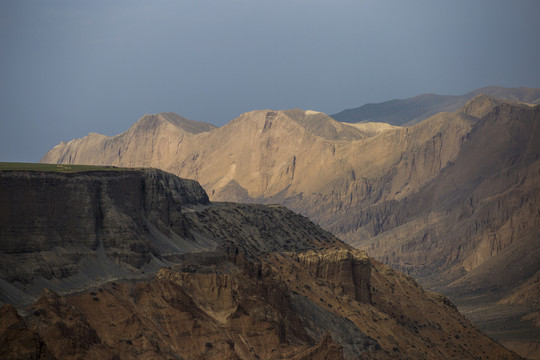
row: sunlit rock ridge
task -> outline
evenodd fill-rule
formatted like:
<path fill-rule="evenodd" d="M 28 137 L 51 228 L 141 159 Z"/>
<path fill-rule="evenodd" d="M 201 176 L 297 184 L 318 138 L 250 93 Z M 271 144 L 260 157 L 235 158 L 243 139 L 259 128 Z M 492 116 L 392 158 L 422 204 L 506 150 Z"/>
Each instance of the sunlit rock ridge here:
<path fill-rule="evenodd" d="M 350 244 L 367 250 L 370 255 L 419 278 L 426 284 L 450 295 L 460 304 L 466 304 L 475 295 L 490 303 L 516 301 L 515 292 L 520 291 L 523 299 L 531 299 L 525 292 L 537 288 L 525 285 L 538 276 L 540 252 L 537 240 L 540 232 L 539 199 L 539 106 L 478 95 L 456 111 L 439 113 L 413 126 L 402 127 L 381 123 L 343 124 L 322 113 L 296 109 L 282 111 L 264 110 L 245 113 L 221 128 L 190 129 L 180 121 L 172 122 L 161 114 L 144 116 L 130 130 L 114 137 L 92 134 L 87 137 L 58 145 L 44 156 L 43 162 L 155 167 L 199 181 L 212 200 L 271 203 L 280 203 L 308 217 Z"/>

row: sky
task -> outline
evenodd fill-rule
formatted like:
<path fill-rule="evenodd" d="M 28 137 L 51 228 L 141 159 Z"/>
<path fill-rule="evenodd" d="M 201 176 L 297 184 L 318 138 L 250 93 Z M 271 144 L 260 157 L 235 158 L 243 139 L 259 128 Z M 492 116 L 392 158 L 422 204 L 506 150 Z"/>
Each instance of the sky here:
<path fill-rule="evenodd" d="M 208 122 L 221 126 L 245 112 L 258 109 L 310 109 L 332 114 L 365 104 L 429 93 L 460 95 L 484 86 L 540 87 L 540 1 L 536 0 L 406 0 L 153 0 L 0 0 L 0 161 L 36 162 L 56 144 L 96 132 L 111 136 L 125 131 L 144 114 L 175 112 L 189 119 Z"/>

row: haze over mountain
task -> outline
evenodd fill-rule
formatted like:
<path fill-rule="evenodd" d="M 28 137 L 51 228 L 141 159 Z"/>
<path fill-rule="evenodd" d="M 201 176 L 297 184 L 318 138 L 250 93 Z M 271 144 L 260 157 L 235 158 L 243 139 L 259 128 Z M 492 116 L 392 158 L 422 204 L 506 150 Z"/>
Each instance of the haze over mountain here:
<path fill-rule="evenodd" d="M 410 127 L 398 127 L 380 123 L 351 124 L 341 123 L 322 113 L 295 109 L 283 111 L 262 110 L 246 113 L 221 128 L 195 133 L 169 121 L 162 115 L 146 115 L 125 133 L 112 137 L 95 134 L 58 145 L 43 157 L 43 162 L 76 163 L 155 167 L 199 181 L 213 200 L 273 203 L 280 203 L 308 217 L 349 243 L 366 250 L 376 258 L 421 279 L 424 284 L 450 295 L 464 311 L 488 330 L 490 335 L 507 342 L 516 340 L 537 341 L 538 330 L 529 320 L 539 314 L 535 280 L 538 276 L 540 252 L 537 239 L 540 233 L 540 161 L 539 107 L 478 95 L 454 113 L 440 113 Z M 504 326 L 492 321 L 482 322 L 494 311 Z"/>
<path fill-rule="evenodd" d="M 509 88 L 492 86 L 478 89 L 463 95 L 454 96 L 450 95 L 424 94 L 406 99 L 392 100 L 380 103 L 365 104 L 357 108 L 349 109 L 345 110 L 331 116 L 338 121 L 351 123 L 366 122 L 380 122 L 403 126 L 410 126 L 418 123 L 440 112 L 454 112 L 468 101 L 480 94 L 490 95 L 497 98 L 527 103 L 540 104 L 540 89 L 528 88 Z"/>
<path fill-rule="evenodd" d="M 411 278 L 395 271 L 346 245 L 305 218 L 277 205 L 210 203 L 206 194 L 197 183 L 157 170 L 95 169 L 60 166 L 49 170 L 32 169 L 0 171 L 1 192 L 0 217 L 1 252 L 0 273 L 0 299 L 17 305 L 20 311 L 7 303 L 0 308 L 0 356 L 4 359 L 71 359 L 88 358 L 121 359 L 310 359 L 479 358 L 515 359 L 519 357 L 480 333 L 444 296 L 426 292 Z"/>

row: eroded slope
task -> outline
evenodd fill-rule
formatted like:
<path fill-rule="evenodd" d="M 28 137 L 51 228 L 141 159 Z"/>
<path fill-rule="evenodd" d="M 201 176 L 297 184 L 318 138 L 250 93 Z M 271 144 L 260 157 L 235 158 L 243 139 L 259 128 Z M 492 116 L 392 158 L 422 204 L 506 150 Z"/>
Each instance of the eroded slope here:
<path fill-rule="evenodd" d="M 23 319 L 9 303 L 0 310 L 0 354 L 6 358 L 65 359 L 90 358 L 132 359 L 138 358 L 167 359 L 246 359 L 441 358 L 518 358 L 513 354 L 484 336 L 443 297 L 427 293 L 411 279 L 371 259 L 363 252 L 351 248 L 303 217 L 280 206 L 240 205 L 229 203 L 210 203 L 199 184 L 156 170 L 63 173 L 16 171 L 0 173 L 7 192 L 2 193 L 3 212 L 10 220 L 0 223 L 2 246 L 2 286 L 4 301 L 22 300 L 18 303 Z M 27 307 L 21 303 L 36 296 L 39 288 L 39 298 Z M 62 294 L 47 289 L 43 286 L 56 287 Z"/>

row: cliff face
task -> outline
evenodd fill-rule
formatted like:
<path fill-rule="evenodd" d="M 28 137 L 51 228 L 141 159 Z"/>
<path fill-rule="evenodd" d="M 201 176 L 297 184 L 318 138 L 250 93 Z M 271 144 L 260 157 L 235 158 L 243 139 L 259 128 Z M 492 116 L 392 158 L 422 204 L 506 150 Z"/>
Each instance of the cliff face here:
<path fill-rule="evenodd" d="M 157 170 L 64 173 L 20 171 L 2 172 L 0 177 L 10 192 L 3 192 L 2 212 L 10 219 L 1 223 L 2 260 L 0 264 L 3 301 L 15 302 L 24 318 L 8 303 L 0 309 L 0 352 L 4 358 L 59 359 L 97 358 L 122 359 L 148 358 L 267 359 L 359 359 L 479 357 L 484 356 L 513 359 L 515 355 L 484 336 L 444 298 L 424 292 L 413 280 L 367 257 L 365 253 L 352 249 L 306 219 L 280 206 L 247 205 L 211 203 L 197 184 Z M 78 226 L 87 226 L 81 233 L 74 232 Z M 24 203 L 15 201 L 18 196 L 28 200 Z M 45 288 L 55 288 L 62 294 Z"/>
<path fill-rule="evenodd" d="M 358 301 L 366 303 L 371 303 L 371 268 L 369 259 L 365 253 L 347 250 L 336 251 L 335 249 L 330 251 L 313 251 L 299 255 L 299 260 L 301 264 L 317 278 L 330 282 L 336 286 L 340 287 L 343 292 Z"/>
<path fill-rule="evenodd" d="M 116 239 L 121 243 L 142 241 L 141 231 L 144 224 L 150 225 L 163 232 L 170 232 L 182 237 L 186 236 L 185 221 L 181 216 L 181 205 L 208 204 L 209 200 L 203 189 L 194 181 L 180 179 L 164 172 L 153 170 L 142 171 L 94 172 L 75 175 L 33 172 L 0 172 L 2 204 L 1 235 L 4 240 L 1 250 L 6 253 L 26 253 L 41 250 L 49 250 L 57 246 L 83 246 L 94 250 L 103 245 L 106 249 L 114 248 Z M 126 219 L 130 220 L 129 224 L 124 223 Z"/>
<path fill-rule="evenodd" d="M 82 285 L 91 280 L 88 273 L 110 277 L 141 273 L 146 267 L 155 268 L 164 265 L 168 254 L 204 248 L 212 245 L 196 242 L 187 229 L 187 222 L 181 211 L 183 206 L 209 203 L 206 193 L 196 182 L 181 179 L 157 170 L 138 171 L 95 172 L 71 174 L 13 171 L 0 172 L 0 196 L 3 200 L 0 206 L 0 248 L 3 265 L 0 270 L 1 277 L 8 282 L 18 284 L 17 289 L 2 287 L 4 297 L 17 296 L 18 289 L 26 293 L 36 293 L 44 283 L 58 290 L 71 281 Z M 180 240 L 173 243 L 169 239 Z"/>

